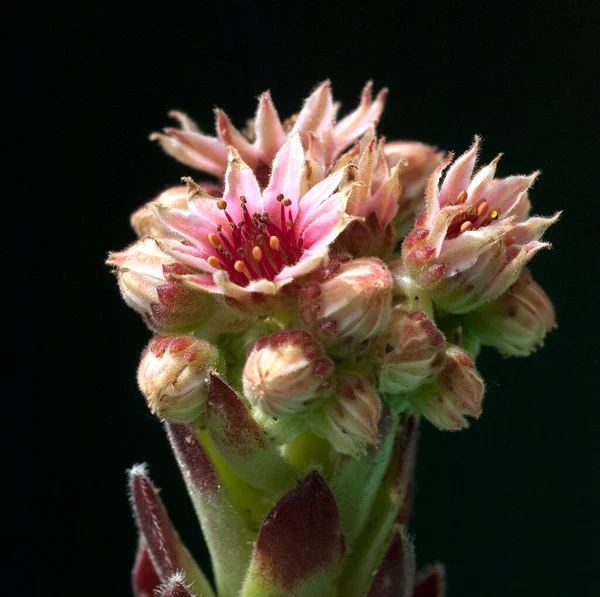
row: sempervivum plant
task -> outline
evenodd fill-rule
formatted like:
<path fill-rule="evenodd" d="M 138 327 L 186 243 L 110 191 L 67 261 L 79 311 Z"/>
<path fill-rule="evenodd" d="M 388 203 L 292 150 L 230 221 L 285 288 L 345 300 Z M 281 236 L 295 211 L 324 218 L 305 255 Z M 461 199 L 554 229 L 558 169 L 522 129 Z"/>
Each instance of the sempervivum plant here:
<path fill-rule="evenodd" d="M 213 177 L 170 188 L 133 214 L 132 226 L 140 238 L 127 249 L 109 255 L 124 301 L 138 312 L 154 334 L 138 367 L 138 383 L 151 411 L 162 420 L 211 553 L 213 586 L 181 541 L 143 465 L 130 470 L 130 495 L 140 543 L 133 573 L 133 593 L 139 597 L 369 596 L 440 597 L 445 593 L 444 569 L 438 563 L 416 573 L 414 548 L 406 529 L 412 505 L 415 456 L 420 420 L 444 430 L 461 430 L 481 415 L 485 385 L 474 364 L 481 345 L 493 346 L 506 355 L 525 356 L 540 346 L 555 322 L 552 303 L 524 267 L 539 250 L 550 245 L 539 238 L 558 217 L 531 217 L 528 192 L 537 175 L 494 178 L 498 159 L 476 171 L 479 139 L 456 161 L 428 145 L 405 141 L 387 142 L 376 133 L 387 90 L 372 98 L 371 83 L 365 85 L 358 108 L 338 121 L 329 81 L 317 87 L 299 113 L 281 122 L 268 91 L 260 96 L 257 113 L 244 132 L 237 130 L 222 110 L 216 110 L 216 137 L 202 133 L 184 113 L 171 113 L 181 125 L 152 135 L 172 157 Z"/>

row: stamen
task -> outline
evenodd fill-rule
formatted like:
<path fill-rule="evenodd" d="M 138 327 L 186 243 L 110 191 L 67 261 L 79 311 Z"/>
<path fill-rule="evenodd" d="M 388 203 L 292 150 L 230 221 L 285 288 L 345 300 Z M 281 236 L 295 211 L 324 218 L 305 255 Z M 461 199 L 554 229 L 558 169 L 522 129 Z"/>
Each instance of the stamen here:
<path fill-rule="evenodd" d="M 290 199 L 286 199 L 283 201 L 283 205 L 286 207 L 288 207 L 292 205 L 292 201 Z"/>
<path fill-rule="evenodd" d="M 279 202 L 283 201 L 284 197 L 285 196 L 281 193 L 279 193 L 276 198 L 277 201 Z"/>
<path fill-rule="evenodd" d="M 214 233 L 210 233 L 208 236 L 208 239 L 211 245 L 215 248 L 217 248 L 221 246 L 221 242 L 218 236 Z"/>
<path fill-rule="evenodd" d="M 230 229 L 232 232 L 236 230 L 237 227 L 236 227 L 235 223 L 231 222 L 229 224 Z"/>
<path fill-rule="evenodd" d="M 472 227 L 473 229 L 473 224 L 470 220 L 466 220 L 468 221 L 463 222 L 461 226 L 460 227 L 460 231 L 463 232 L 470 230 Z"/>
<path fill-rule="evenodd" d="M 477 206 L 477 217 L 481 217 L 486 214 L 488 209 L 488 204 L 487 202 L 484 198 L 481 203 Z"/>
<path fill-rule="evenodd" d="M 240 196 L 240 201 L 242 204 L 246 204 L 247 201 L 245 196 L 243 195 Z"/>
<path fill-rule="evenodd" d="M 234 269 L 239 273 L 243 273 L 248 270 L 247 269 L 243 261 L 239 260 L 237 261 L 236 261 L 234 265 Z"/>
<path fill-rule="evenodd" d="M 228 260 L 231 260 L 232 258 L 232 253 L 228 251 L 227 252 L 226 250 L 225 255 Z"/>
<path fill-rule="evenodd" d="M 222 226 L 223 225 L 219 224 L 217 226 L 217 232 L 222 232 Z"/>
<path fill-rule="evenodd" d="M 258 246 L 254 246 L 252 250 L 252 254 L 253 258 L 257 261 L 260 261 L 263 255 L 263 253 L 262 249 Z"/>
<path fill-rule="evenodd" d="M 218 209 L 223 210 L 225 210 L 227 207 L 227 203 L 226 201 L 221 199 L 217 201 L 217 205 Z"/>
<path fill-rule="evenodd" d="M 455 205 L 459 205 L 464 203 L 466 201 L 468 197 L 468 193 L 467 192 L 463 190 L 458 195 L 455 202 Z"/>
<path fill-rule="evenodd" d="M 470 207 L 467 211 L 467 215 L 471 217 L 476 216 L 477 213 L 477 209 L 474 207 Z"/>
<path fill-rule="evenodd" d="M 490 218 L 493 220 L 497 219 L 499 217 L 500 213 L 500 211 L 498 210 L 493 210 L 490 215 Z"/>
<path fill-rule="evenodd" d="M 289 220 L 285 222 L 285 226 L 289 229 L 291 229 L 293 225 L 293 222 L 290 220 Z"/>
<path fill-rule="evenodd" d="M 279 251 L 280 247 L 280 241 L 278 237 L 276 236 L 271 236 L 269 240 L 269 245 L 271 249 Z"/>
<path fill-rule="evenodd" d="M 207 262 L 210 266 L 215 268 L 217 269 L 221 269 L 222 265 L 218 258 L 214 257 L 215 256 L 212 256 L 208 257 Z"/>

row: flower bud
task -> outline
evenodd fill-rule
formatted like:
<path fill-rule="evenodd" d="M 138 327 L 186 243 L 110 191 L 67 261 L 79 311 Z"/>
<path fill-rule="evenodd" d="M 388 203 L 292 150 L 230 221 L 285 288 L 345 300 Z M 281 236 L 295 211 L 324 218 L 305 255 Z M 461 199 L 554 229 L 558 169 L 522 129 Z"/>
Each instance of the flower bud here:
<path fill-rule="evenodd" d="M 387 327 L 391 315 L 392 291 L 393 280 L 388 268 L 377 258 L 360 258 L 341 263 L 335 272 L 321 280 L 306 286 L 300 294 L 300 314 L 303 321 L 322 340 L 331 342 L 338 341 L 347 346 L 356 346 L 377 336 Z"/>
<path fill-rule="evenodd" d="M 376 445 L 379 439 L 378 428 L 382 408 L 380 399 L 374 387 L 360 376 L 350 376 L 343 379 L 338 385 L 336 393 L 316 415 L 310 422 L 311 430 L 316 434 L 328 440 L 337 451 L 354 456 L 364 453 L 367 445 Z"/>
<path fill-rule="evenodd" d="M 281 417 L 297 414 L 307 409 L 323 392 L 327 392 L 327 387 L 334 368 L 332 361 L 325 356 L 320 345 L 316 343 L 308 332 L 297 330 L 276 332 L 263 337 L 254 343 L 249 351 L 243 371 L 243 384 L 245 395 L 252 405 L 271 417 Z"/>
<path fill-rule="evenodd" d="M 438 428 L 445 430 L 458 430 L 468 427 L 469 424 L 465 418 L 465 414 L 477 418 L 481 415 L 483 398 L 485 389 L 483 380 L 477 371 L 471 358 L 462 350 L 454 346 L 449 346 L 445 351 L 441 372 L 434 382 L 421 387 L 413 394 L 409 398 L 413 406 Z"/>
<path fill-rule="evenodd" d="M 443 359 L 444 336 L 429 317 L 423 311 L 410 311 L 400 308 L 393 310 L 389 331 L 379 342 L 380 362 L 379 390 L 391 394 L 405 393 L 414 391 L 435 373 L 439 371 L 438 365 Z"/>
<path fill-rule="evenodd" d="M 146 323 L 151 329 L 161 332 L 180 330 L 205 321 L 213 311 L 213 298 L 207 294 L 184 285 L 176 276 L 191 273 L 191 269 L 180 263 L 175 262 L 159 248 L 157 242 L 149 237 L 144 237 L 120 253 L 111 253 L 107 262 L 114 266 L 123 300 L 132 308 L 142 315 Z"/>
<path fill-rule="evenodd" d="M 482 344 L 496 347 L 504 356 L 527 356 L 543 345 L 546 334 L 556 326 L 555 312 L 551 301 L 540 285 L 536 283 L 529 272 L 524 270 L 516 282 L 496 300 L 486 303 L 464 317 L 464 323 L 479 339 Z"/>
<path fill-rule="evenodd" d="M 220 358 L 218 350 L 206 341 L 189 336 L 158 336 L 152 339 L 142 357 L 137 374 L 139 388 L 146 397 L 151 412 L 160 418 L 179 423 L 190 423 L 205 416 L 208 395 L 209 373 L 220 367 Z"/>

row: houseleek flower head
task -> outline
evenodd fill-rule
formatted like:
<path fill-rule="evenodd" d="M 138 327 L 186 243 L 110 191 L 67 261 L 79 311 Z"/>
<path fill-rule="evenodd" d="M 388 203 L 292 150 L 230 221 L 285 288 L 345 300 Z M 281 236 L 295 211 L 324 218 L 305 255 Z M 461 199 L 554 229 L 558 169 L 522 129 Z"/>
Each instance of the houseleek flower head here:
<path fill-rule="evenodd" d="M 268 91 L 260 95 L 255 115 L 242 132 L 220 108 L 215 110 L 216 137 L 204 133 L 182 112 L 170 113 L 180 124 L 151 135 L 169 155 L 211 179 L 184 177 L 132 213 L 131 224 L 138 238 L 131 246 L 108 255 L 123 298 L 156 335 L 143 353 L 137 380 L 151 411 L 162 420 L 204 533 L 213 564 L 215 592 L 179 538 L 143 465 L 130 472 L 131 500 L 140 540 L 132 579 L 135 597 L 207 597 L 235 595 L 397 595 L 401 597 L 444 597 L 444 571 L 439 564 L 416 574 L 414 549 L 406 530 L 414 495 L 417 431 L 422 420 L 442 430 L 461 430 L 481 416 L 485 386 L 474 360 L 481 347 L 492 346 L 505 355 L 525 356 L 540 346 L 556 321 L 551 301 L 525 268 L 536 253 L 550 245 L 540 237 L 559 218 L 531 216 L 530 190 L 537 174 L 496 178 L 498 158 L 476 171 L 479 138 L 458 160 L 428 143 L 384 138 L 378 129 L 387 94 L 385 89 L 373 97 L 371 82 L 364 87 L 358 107 L 338 119 L 339 108 L 327 80 L 315 88 L 296 115 L 281 120 Z"/>

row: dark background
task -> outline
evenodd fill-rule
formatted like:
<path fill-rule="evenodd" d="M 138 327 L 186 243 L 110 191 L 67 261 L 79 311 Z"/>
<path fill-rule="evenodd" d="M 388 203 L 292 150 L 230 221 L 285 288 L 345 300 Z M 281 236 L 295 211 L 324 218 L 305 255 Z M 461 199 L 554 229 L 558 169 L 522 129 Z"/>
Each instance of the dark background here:
<path fill-rule="evenodd" d="M 504 152 L 499 175 L 543 170 L 532 194 L 535 212 L 548 215 L 564 208 L 563 219 L 546 233 L 554 248 L 535 257 L 532 273 L 554 299 L 559 323 L 543 350 L 526 359 L 505 360 L 486 350 L 478 363 L 488 385 L 484 416 L 466 432 L 447 435 L 424 425 L 419 452 L 417 498 L 412 527 L 420 566 L 438 560 L 446 562 L 450 597 L 594 595 L 597 589 L 598 557 L 598 393 L 597 244 L 598 195 L 595 169 L 598 98 L 592 84 L 597 75 L 598 44 L 585 3 L 574 3 L 562 13 L 525 3 L 499 5 L 415 2 L 362 3 L 350 0 L 343 3 L 202 3 L 116 6 L 87 2 L 27 15 L 11 24 L 16 40 L 10 49 L 19 97 L 4 117 L 17 131 L 4 139 L 26 172 L 6 175 L 18 185 L 6 202 L 16 215 L 4 229 L 16 237 L 5 257 L 7 295 L 17 302 L 7 324 L 18 325 L 16 370 L 10 365 L 4 439 L 8 438 L 5 492 L 17 498 L 7 513 L 11 554 L 17 556 L 8 579 L 14 595 L 127 595 L 136 539 L 126 494 L 125 469 L 145 460 L 182 535 L 200 561 L 206 554 L 187 497 L 158 422 L 149 415 L 134 383 L 138 357 L 150 335 L 139 318 L 122 303 L 113 277 L 103 262 L 108 251 L 121 249 L 135 239 L 127 221 L 131 211 L 192 171 L 164 155 L 146 136 L 169 123 L 166 114 L 172 107 L 189 112 L 205 131 L 212 131 L 212 107 L 223 107 L 239 127 L 253 114 L 258 93 L 270 88 L 281 116 L 293 114 L 314 85 L 329 76 L 343 112 L 354 107 L 367 78 L 391 91 L 379 130 L 389 138 L 415 139 L 463 152 L 476 132 L 484 137 L 483 160 Z"/>

